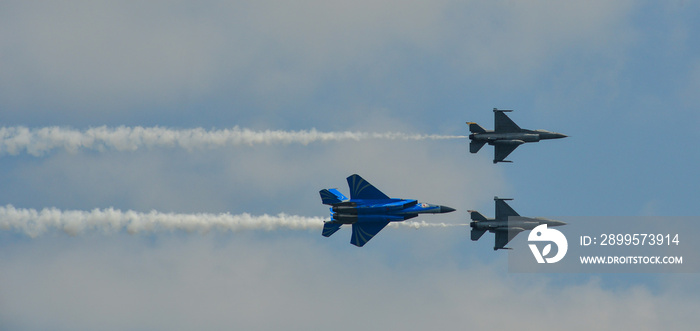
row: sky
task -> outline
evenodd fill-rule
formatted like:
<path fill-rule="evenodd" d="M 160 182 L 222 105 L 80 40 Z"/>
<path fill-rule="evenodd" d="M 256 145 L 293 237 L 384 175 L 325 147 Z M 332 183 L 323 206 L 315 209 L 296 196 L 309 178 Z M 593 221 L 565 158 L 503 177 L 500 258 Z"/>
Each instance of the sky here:
<path fill-rule="evenodd" d="M 346 177 L 357 172 L 391 197 L 408 198 L 457 208 L 450 214 L 421 216 L 422 222 L 455 224 L 451 227 L 387 228 L 362 249 L 350 245 L 348 228 L 324 239 L 318 227 L 253 229 L 158 229 L 135 233 L 126 229 L 45 230 L 35 237 L 15 228 L 0 228 L 0 330 L 218 330 L 226 328 L 254 330 L 389 329 L 464 328 L 573 329 L 692 329 L 700 323 L 697 274 L 521 274 L 508 272 L 507 252 L 493 252 L 491 233 L 475 243 L 468 239 L 469 208 L 493 218 L 493 196 L 514 198 L 510 205 L 522 215 L 551 217 L 648 216 L 698 216 L 698 192 L 700 71 L 699 5 L 691 1 L 383 1 L 101 1 L 3 2 L 0 6 L 0 127 L 37 129 L 55 127 L 81 132 L 100 127 L 222 130 L 356 132 L 459 136 L 468 134 L 467 120 L 492 129 L 494 108 L 515 110 L 508 115 L 522 127 L 563 132 L 568 138 L 520 146 L 509 158 L 514 163 L 492 164 L 492 146 L 470 155 L 467 139 L 422 140 L 376 139 L 229 144 L 189 148 L 175 146 L 56 148 L 40 153 L 0 149 L 0 205 L 21 209 L 89 212 L 111 208 L 135 213 L 289 215 L 311 218 L 328 217 L 328 207 L 321 205 L 318 190 L 335 187 L 347 195 Z"/>

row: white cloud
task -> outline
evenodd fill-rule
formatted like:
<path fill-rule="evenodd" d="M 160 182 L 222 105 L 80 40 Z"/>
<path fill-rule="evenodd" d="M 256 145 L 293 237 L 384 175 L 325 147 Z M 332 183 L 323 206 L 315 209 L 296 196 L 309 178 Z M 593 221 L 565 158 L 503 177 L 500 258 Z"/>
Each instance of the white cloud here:
<path fill-rule="evenodd" d="M 94 330 L 147 329 L 151 330 L 274 329 L 329 329 L 347 330 L 370 326 L 381 329 L 423 330 L 427 328 L 494 327 L 529 330 L 556 329 L 588 330 L 592 328 L 654 330 L 664 327 L 687 329 L 698 322 L 698 316 L 688 313 L 698 306 L 697 299 L 662 289 L 657 295 L 641 285 L 611 290 L 593 280 L 562 288 L 542 277 L 502 274 L 496 265 L 504 260 L 497 259 L 493 265 L 458 266 L 459 252 L 452 250 L 417 256 L 408 250 L 398 257 L 367 248 L 340 249 L 331 241 L 319 242 L 304 234 L 270 239 L 250 233 L 224 237 L 155 237 L 155 244 L 145 237 L 95 237 L 79 240 L 62 236 L 15 244 L 1 253 L 0 284 L 0 323 L 24 330 Z M 405 243 L 418 251 L 431 246 L 438 237 L 429 236 L 424 240 Z M 448 236 L 448 241 L 468 239 Z M 401 263 L 386 263 L 397 258 Z"/>
<path fill-rule="evenodd" d="M 40 4 L 16 4 L 8 6 L 3 26 L 4 36 L 2 46 L 5 53 L 2 85 L 6 97 L 18 104 L 41 100 L 40 106 L 77 109 L 84 115 L 117 104 L 117 108 L 139 104 L 149 99 L 155 100 L 151 104 L 171 103 L 181 99 L 182 93 L 199 94 L 207 90 L 216 64 L 210 57 L 216 53 L 216 37 L 205 23 L 190 15 L 183 15 L 166 6 L 140 7 L 118 2 L 56 2 Z"/>
<path fill-rule="evenodd" d="M 539 69 L 546 69 L 556 58 L 576 56 L 580 53 L 592 56 L 603 54 L 619 56 L 618 52 L 635 39 L 630 25 L 629 18 L 632 3 L 624 1 L 611 2 L 607 1 L 582 2 L 578 1 L 565 1 L 561 2 L 539 1 L 518 2 L 514 1 L 499 1 L 497 2 L 467 2 L 459 13 L 464 14 L 462 27 L 467 31 L 453 32 L 452 36 L 456 39 L 456 60 L 466 71 L 495 75 L 500 79 L 506 77 L 516 82 L 520 82 L 524 79 L 534 80 L 533 74 Z"/>
<path fill-rule="evenodd" d="M 0 83 L 5 108 L 20 119 L 29 105 L 44 109 L 31 111 L 49 115 L 60 109 L 73 121 L 121 116 L 155 108 L 171 109 L 189 101 L 201 102 L 212 96 L 231 95 L 262 107 L 273 105 L 278 108 L 292 101 L 311 97 L 330 80 L 337 83 L 349 80 L 351 86 L 369 86 L 368 90 L 394 88 L 406 83 L 393 78 L 411 68 L 423 67 L 425 56 L 469 74 L 521 82 L 532 78 L 533 72 L 559 56 L 568 56 L 571 52 L 596 54 L 623 47 L 630 38 L 626 25 L 630 5 L 624 2 L 551 3 L 546 1 L 523 4 L 515 2 L 385 1 L 336 2 L 310 0 L 306 1 L 259 1 L 228 3 L 206 2 L 193 6 L 186 3 L 156 2 L 137 4 L 118 2 L 20 3 L 9 5 L 4 9 L 0 48 L 3 52 Z M 231 110 L 246 115 L 250 110 Z"/>

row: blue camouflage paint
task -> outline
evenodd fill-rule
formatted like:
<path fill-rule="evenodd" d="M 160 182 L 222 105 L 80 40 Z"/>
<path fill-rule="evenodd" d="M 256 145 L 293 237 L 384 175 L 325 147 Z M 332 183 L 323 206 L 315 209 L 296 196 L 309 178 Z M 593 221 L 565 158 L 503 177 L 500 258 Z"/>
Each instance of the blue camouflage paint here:
<path fill-rule="evenodd" d="M 422 203 L 412 199 L 392 199 L 355 173 L 347 178 L 351 198 L 348 199 L 336 189 L 324 189 L 319 192 L 323 204 L 330 205 L 331 216 L 330 220 L 325 222 L 322 235 L 328 237 L 338 231 L 343 224 L 352 224 L 351 244 L 362 247 L 378 233 L 391 222 L 399 222 L 416 217 L 422 213 L 447 213 L 456 210 L 445 206 Z"/>

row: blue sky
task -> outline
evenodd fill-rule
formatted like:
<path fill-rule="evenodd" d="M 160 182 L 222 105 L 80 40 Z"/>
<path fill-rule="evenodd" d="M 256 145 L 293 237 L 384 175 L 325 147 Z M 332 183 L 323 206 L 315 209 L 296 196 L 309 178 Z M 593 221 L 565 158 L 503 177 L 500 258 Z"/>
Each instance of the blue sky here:
<path fill-rule="evenodd" d="M 493 127 L 493 107 L 516 110 L 509 116 L 524 128 L 553 130 L 571 137 L 522 146 L 509 157 L 515 163 L 493 165 L 491 146 L 472 156 L 465 140 L 322 142 L 308 144 L 236 146 L 191 151 L 175 148 L 140 149 L 133 152 L 82 150 L 73 153 L 58 149 L 43 156 L 0 154 L 0 202 L 19 208 L 81 210 L 110 207 L 143 212 L 288 214 L 319 217 L 328 214 L 316 192 L 334 186 L 347 193 L 345 176 L 359 173 L 389 195 L 456 207 L 457 213 L 421 217 L 428 222 L 466 223 L 471 208 L 493 217 L 493 195 L 515 198 L 511 205 L 524 216 L 696 216 L 700 198 L 697 178 L 700 72 L 698 5 L 687 1 L 568 1 L 553 4 L 547 1 L 356 1 L 351 3 L 307 0 L 215 2 L 4 2 L 0 9 L 0 126 L 60 126 L 82 130 L 103 125 L 219 129 L 238 127 L 251 129 L 392 132 L 456 135 L 467 134 L 466 120 Z M 507 273 L 506 253 L 491 251 L 491 239 L 471 243 L 467 228 L 387 229 L 361 250 L 350 245 L 347 229 L 328 239 L 308 230 L 251 231 L 205 234 L 173 232 L 137 235 L 88 233 L 77 237 L 57 231 L 32 239 L 12 231 L 0 230 L 0 329 L 114 330 L 241 329 L 352 329 L 364 325 L 395 329 L 455 328 L 466 325 L 529 328 L 548 318 L 552 328 L 575 321 L 575 328 L 657 329 L 670 326 L 682 330 L 698 324 L 697 278 L 692 275 L 520 275 Z"/>

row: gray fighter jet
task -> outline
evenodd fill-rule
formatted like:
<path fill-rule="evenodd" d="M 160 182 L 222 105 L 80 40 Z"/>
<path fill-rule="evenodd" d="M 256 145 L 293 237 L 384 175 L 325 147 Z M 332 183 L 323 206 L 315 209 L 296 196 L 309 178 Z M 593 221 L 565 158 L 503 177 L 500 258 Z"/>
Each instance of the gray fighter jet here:
<path fill-rule="evenodd" d="M 508 205 L 505 201 L 510 199 L 506 199 L 494 197 L 495 203 L 495 219 L 489 219 L 485 217 L 477 211 L 469 210 L 472 221 L 470 224 L 471 228 L 471 241 L 478 241 L 487 230 L 495 234 L 495 243 L 494 250 L 503 249 L 511 249 L 504 246 L 515 237 L 519 233 L 526 230 L 531 230 L 537 226 L 546 223 L 548 227 L 566 225 L 565 222 L 540 218 L 536 218 L 522 217 Z"/>
<path fill-rule="evenodd" d="M 470 153 L 477 153 L 486 143 L 495 146 L 495 154 L 493 163 L 502 162 L 510 162 L 504 159 L 521 144 L 531 142 L 538 142 L 544 139 L 555 139 L 567 137 L 566 135 L 554 132 L 550 132 L 545 130 L 532 130 L 522 129 L 507 116 L 504 112 L 510 112 L 513 110 L 500 110 L 494 107 L 493 111 L 495 116 L 495 130 L 486 130 L 479 125 L 473 122 L 467 122 L 470 129 Z"/>

